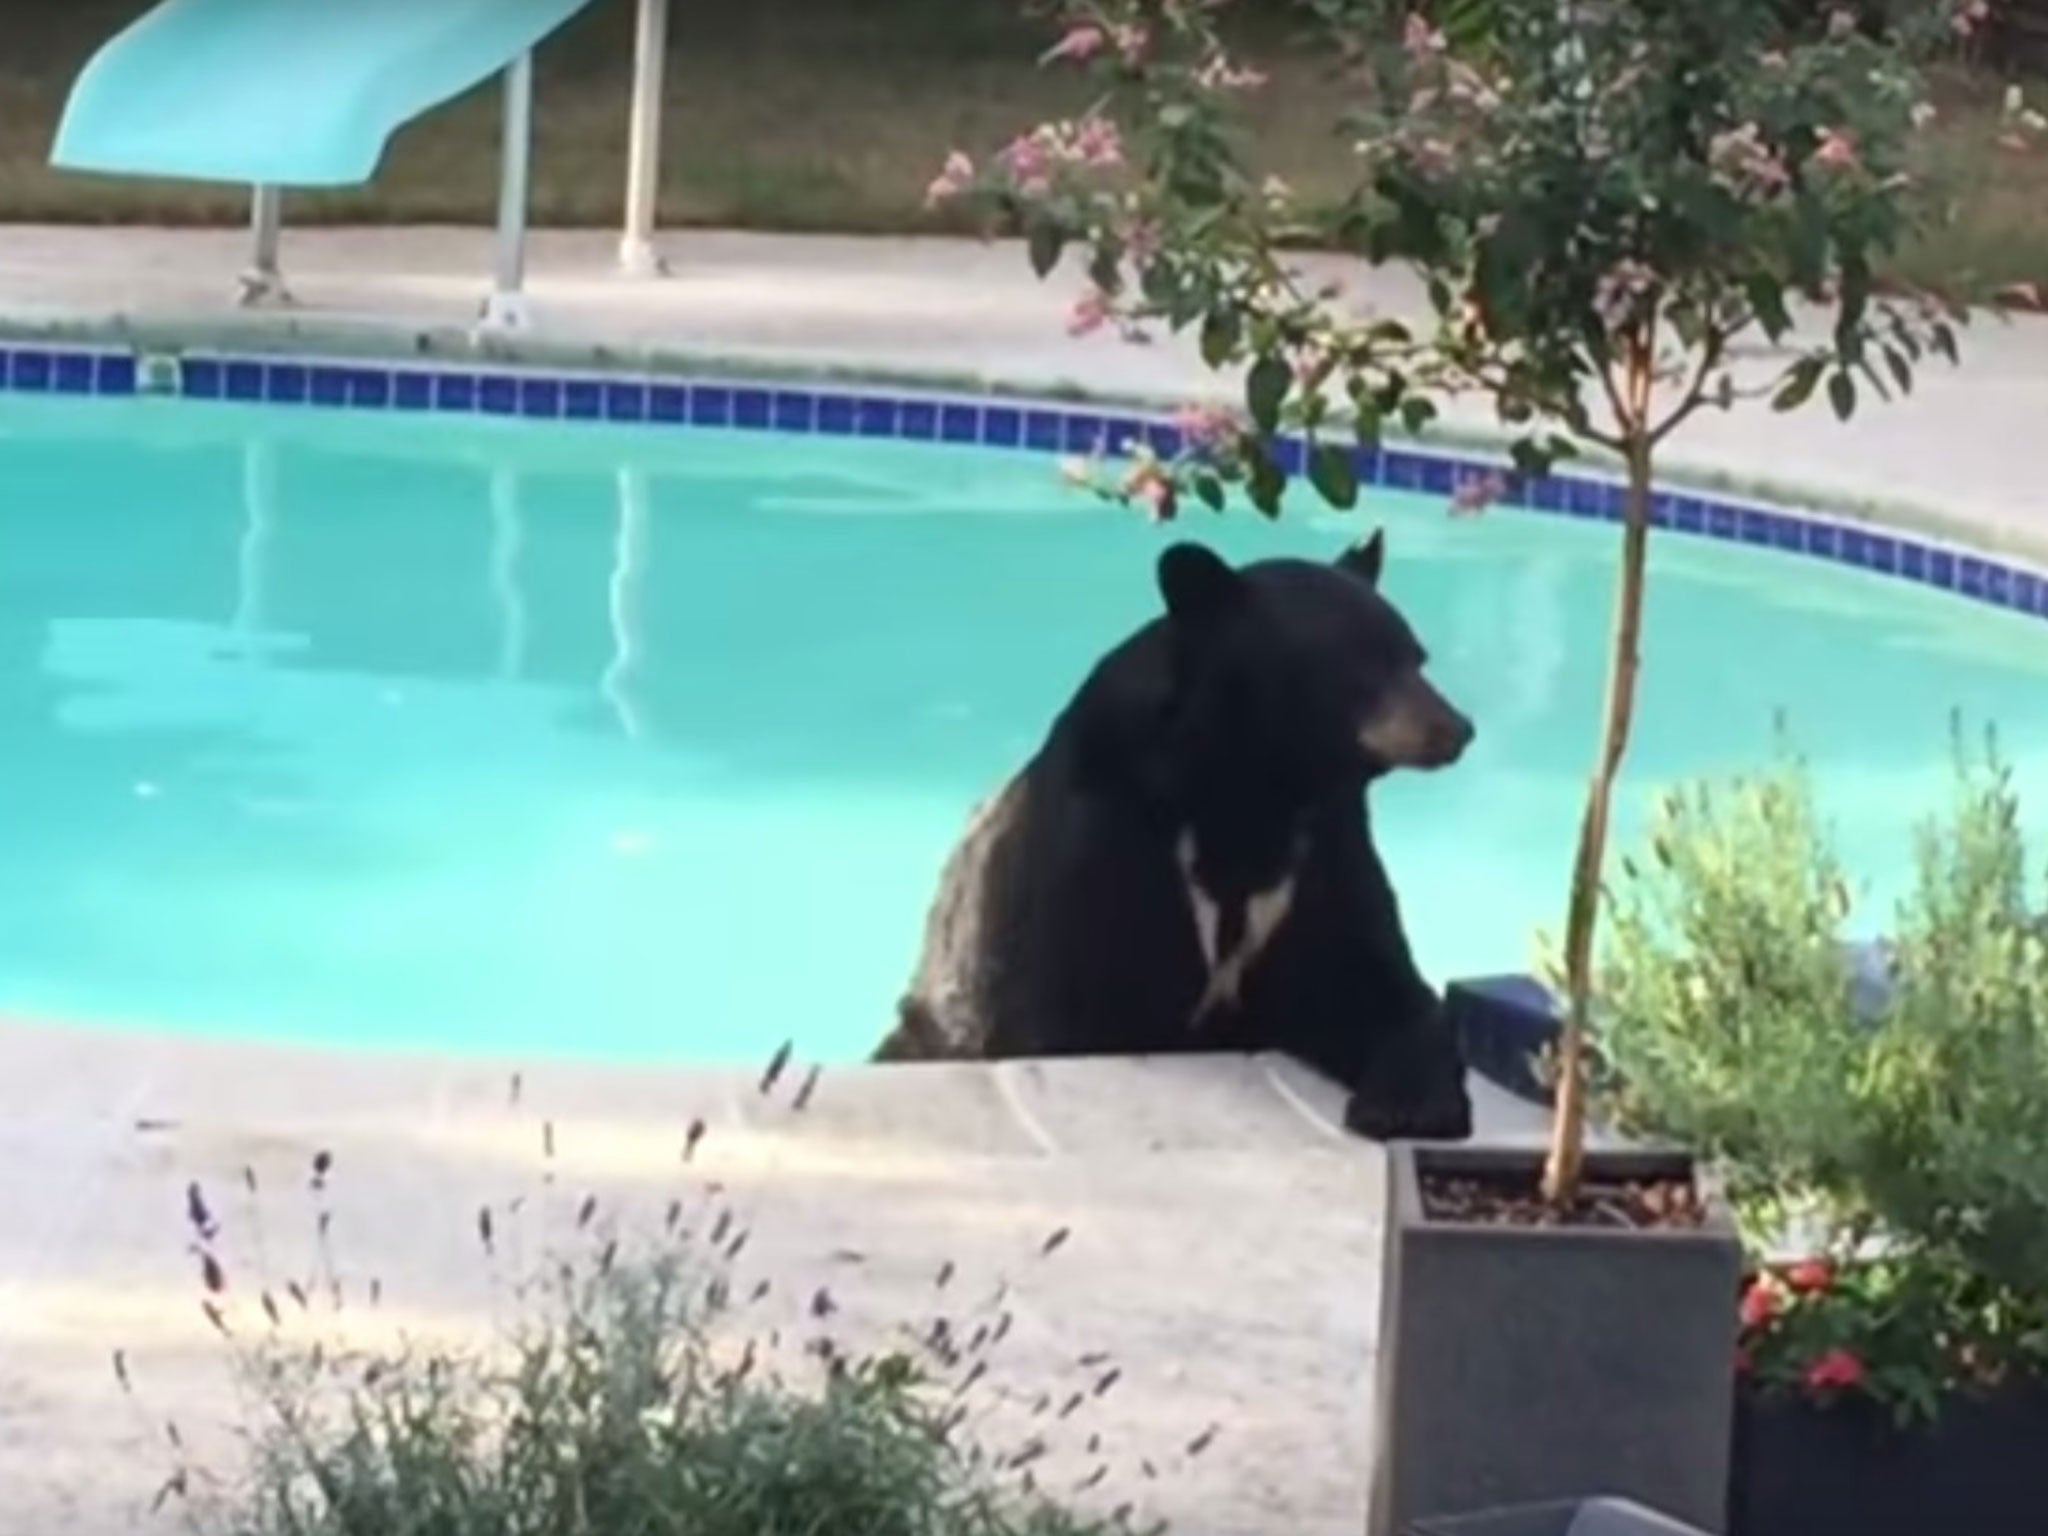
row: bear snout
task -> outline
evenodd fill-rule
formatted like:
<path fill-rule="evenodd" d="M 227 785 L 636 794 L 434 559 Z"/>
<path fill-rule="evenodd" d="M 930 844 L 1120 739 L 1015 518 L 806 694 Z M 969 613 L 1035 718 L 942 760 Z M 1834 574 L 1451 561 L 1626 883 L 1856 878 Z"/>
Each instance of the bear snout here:
<path fill-rule="evenodd" d="M 1450 766 L 1459 760 L 1475 738 L 1476 728 L 1470 718 L 1446 704 L 1443 718 L 1437 722 L 1430 735 L 1430 761 L 1427 766 L 1436 767 Z"/>
<path fill-rule="evenodd" d="M 1447 767 L 1459 760 L 1476 736 L 1476 729 L 1469 717 L 1449 703 L 1427 680 L 1417 673 L 1392 690 L 1358 731 L 1358 743 L 1368 757 L 1383 767 L 1429 770 Z"/>

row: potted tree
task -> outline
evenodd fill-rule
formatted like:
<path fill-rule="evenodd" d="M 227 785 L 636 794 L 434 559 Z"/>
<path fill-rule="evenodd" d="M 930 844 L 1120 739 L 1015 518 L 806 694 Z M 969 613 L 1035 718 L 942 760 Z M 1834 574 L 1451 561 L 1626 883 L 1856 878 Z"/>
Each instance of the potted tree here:
<path fill-rule="evenodd" d="M 1610 814 L 1633 714 L 1657 457 L 1690 419 L 1761 396 L 1783 411 L 1822 397 L 1845 419 L 1866 396 L 1902 393 L 1926 355 L 1955 356 L 1955 299 L 1886 285 L 1878 277 L 1916 208 L 1910 149 L 1925 106 L 1915 60 L 1953 18 L 1933 7 L 1828 11 L 1765 0 L 1456 4 L 1454 34 L 1402 0 L 1307 0 L 1329 61 L 1359 88 L 1339 130 L 1357 148 L 1354 184 L 1320 212 L 1247 167 L 1238 104 L 1263 82 L 1225 46 L 1216 0 L 1072 0 L 1049 60 L 1094 71 L 1102 94 L 1079 119 L 1034 128 L 982 165 L 955 151 L 931 189 L 933 201 L 965 201 L 1013 222 L 1041 276 L 1078 246 L 1088 272 L 1069 329 L 1196 332 L 1208 364 L 1243 375 L 1243 409 L 1191 408 L 1174 443 L 1137 445 L 1127 464 L 1088 471 L 1101 490 L 1172 518 L 1190 495 L 1220 511 L 1232 486 L 1272 516 L 1298 471 L 1329 504 L 1354 505 L 1363 462 L 1392 430 L 1424 430 L 1447 395 L 1485 398 L 1513 438 L 1504 466 L 1454 488 L 1457 509 L 1538 493 L 1557 460 L 1593 450 L 1621 473 L 1595 492 L 1622 527 L 1607 687 L 1562 930 L 1563 1017 L 1547 1154 L 1492 1146 L 1391 1148 L 1373 1530 L 1466 1502 L 1627 1493 L 1714 1530 L 1722 1524 L 1738 1248 L 1726 1214 L 1702 1187 L 1689 1153 L 1587 1153 L 1585 1043 L 1593 999 L 1595 936 Z M 1362 311 L 1304 277 L 1289 249 L 1309 243 L 1407 270 L 1428 294 L 1427 324 Z M 1739 379 L 1735 348 L 1756 339 L 1777 350 L 1768 378 Z"/>
<path fill-rule="evenodd" d="M 1840 937 L 1856 906 L 1796 759 L 1761 777 L 1666 796 L 1645 853 L 1624 860 L 1603 979 L 1596 1085 L 1621 1123 L 1654 1135 L 1676 1135 L 1718 1159 L 1752 1256 L 1739 1305 L 1741 1332 L 1730 1528 L 1740 1536 L 1787 1536 L 1832 1529 L 1886 1536 L 1950 1529 L 2002 1536 L 2038 1531 L 2048 1493 L 2048 1183 L 2048 952 L 2009 777 L 1993 755 L 1959 757 L 1955 803 L 1920 831 L 1918 869 L 1886 944 L 1888 994 L 1874 1013 L 1859 1007 Z"/>

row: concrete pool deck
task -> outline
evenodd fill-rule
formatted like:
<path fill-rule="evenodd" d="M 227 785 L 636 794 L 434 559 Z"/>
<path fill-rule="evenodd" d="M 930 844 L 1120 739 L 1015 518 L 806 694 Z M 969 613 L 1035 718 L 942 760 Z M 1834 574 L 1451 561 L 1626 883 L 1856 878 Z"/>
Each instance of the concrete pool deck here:
<path fill-rule="evenodd" d="M 1333 1132 L 1334 1093 L 1285 1062 L 1212 1060 L 835 1069 L 802 1114 L 755 1092 L 753 1072 L 473 1062 L 224 1043 L 0 1019 L 0 1534 L 129 1530 L 164 1474 L 162 1410 L 202 1438 L 225 1404 L 218 1343 L 202 1320 L 182 1209 L 188 1179 L 213 1190 L 230 1253 L 248 1253 L 240 1172 L 256 1172 L 273 1274 L 304 1264 L 306 1171 L 316 1150 L 334 1154 L 335 1252 L 352 1286 L 380 1279 L 391 1315 L 423 1328 L 461 1328 L 492 1311 L 474 1230 L 477 1207 L 537 1191 L 543 1123 L 555 1126 L 557 1187 L 656 1215 L 669 1196 L 720 1182 L 754 1235 L 741 1267 L 796 1303 L 828 1284 L 858 1326 L 928 1317 L 934 1271 L 951 1260 L 968 1286 L 1011 1282 L 1018 1321 L 1002 1375 L 1027 1397 L 1072 1383 L 1081 1357 L 1107 1353 L 1125 1376 L 1048 1464 L 1048 1487 L 1089 1471 L 1071 1441 L 1102 1431 L 1106 1505 L 1128 1498 L 1194 1536 L 1356 1532 L 1363 1517 L 1378 1246 L 1378 1153 Z M 654 284 L 615 276 L 609 234 L 539 234 L 530 253 L 537 329 L 518 346 L 537 358 L 673 366 L 708 357 L 1171 399 L 1216 388 L 1184 348 L 1066 339 L 1067 282 L 1036 283 L 1016 249 L 934 241 L 799 240 L 691 233 L 667 241 L 675 276 Z M 230 302 L 243 233 L 13 228 L 0 235 L 0 332 L 390 352 L 461 350 L 489 267 L 487 233 L 428 229 L 287 231 L 284 260 L 302 305 L 283 314 L 238 312 Z M 2032 551 L 2048 545 L 2048 323 L 1976 324 L 1960 371 L 1930 368 L 1912 399 L 1839 426 L 1821 409 L 1785 418 L 1760 408 L 1701 420 L 1684 440 L 1684 459 L 1743 478 L 1960 523 L 1985 542 Z M 1482 1116 L 1501 1135 L 1534 1140 L 1540 1129 L 1526 1108 L 1489 1095 Z M 110 1360 L 125 1349 L 147 1414 L 117 1392 Z M 679 1155 L 687 1125 L 701 1116 L 711 1129 L 687 1168 Z M 1185 1448 L 1214 1423 L 1222 1432 L 1200 1457 Z"/>
<path fill-rule="evenodd" d="M 1128 1499 L 1192 1536 L 1349 1535 L 1363 1523 L 1380 1225 L 1378 1150 L 1336 1132 L 1341 1095 L 1287 1060 L 1222 1058 L 826 1069 L 807 1105 L 793 1108 L 801 1060 L 764 1096 L 757 1071 L 633 1069 L 332 1052 L 0 1022 L 0 1533 L 171 1529 L 142 1513 L 170 1466 L 161 1423 L 174 1416 L 192 1443 L 218 1451 L 228 1403 L 223 1347 L 203 1318 L 184 1205 L 187 1181 L 200 1182 L 215 1213 L 236 1325 L 261 1330 L 254 1290 L 313 1270 L 308 1174 L 317 1151 L 332 1154 L 333 1253 L 363 1338 L 474 1331 L 500 1313 L 476 1231 L 479 1207 L 495 1204 L 503 1249 L 513 1247 L 515 1196 L 555 1209 L 531 1236 L 573 1237 L 570 1214 L 588 1192 L 629 1231 L 654 1229 L 669 1198 L 683 1197 L 694 1219 L 723 1202 L 750 1234 L 734 1287 L 774 1282 L 761 1316 L 798 1336 L 810 1297 L 829 1286 L 853 1340 L 967 1311 L 1002 1283 L 1016 1323 L 988 1383 L 1010 1399 L 989 1428 L 1001 1448 L 1048 1424 L 1028 1406 L 1045 1393 L 1057 1403 L 1118 1368 L 1116 1389 L 1050 1430 L 1043 1485 L 1059 1490 L 1106 1463 L 1102 1509 Z M 1535 1111 L 1481 1087 L 1488 1132 L 1534 1143 L 1542 1133 Z M 123 1350 L 138 1397 L 120 1394 L 111 1363 Z M 702 1119 L 704 1138 L 685 1164 L 687 1127 Z M 1214 1446 L 1191 1458 L 1185 1447 L 1215 1426 Z M 949 1262 L 958 1276 L 943 1296 L 933 1278 Z"/>

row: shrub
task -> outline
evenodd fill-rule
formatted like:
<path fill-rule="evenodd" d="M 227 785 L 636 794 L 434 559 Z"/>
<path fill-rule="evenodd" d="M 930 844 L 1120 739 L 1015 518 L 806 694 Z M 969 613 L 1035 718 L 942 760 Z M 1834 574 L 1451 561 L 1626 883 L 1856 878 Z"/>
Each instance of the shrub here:
<path fill-rule="evenodd" d="M 996 1452 L 985 1443 L 1010 1394 L 990 1369 L 1009 1328 L 1002 1288 L 981 1305 L 954 1306 L 951 1264 L 934 1279 L 934 1315 L 902 1328 L 890 1348 L 854 1349 L 835 1336 L 840 1302 L 820 1288 L 771 1328 L 767 1281 L 740 1290 L 734 1260 L 749 1235 L 712 1185 L 705 1204 L 671 1201 L 665 1218 L 629 1231 L 592 1196 L 569 1204 L 553 1189 L 478 1211 L 475 1234 L 496 1295 L 512 1302 L 503 1335 L 472 1346 L 417 1337 L 371 1346 L 349 1321 L 382 1308 L 381 1286 L 342 1282 L 327 1248 L 326 1153 L 314 1162 L 319 1254 L 314 1275 L 237 1279 L 231 1294 L 219 1221 L 196 1183 L 187 1210 L 202 1286 L 201 1307 L 225 1341 L 246 1409 L 238 1430 L 247 1453 L 227 1468 L 199 1464 L 174 1423 L 169 1435 L 180 1456 L 158 1501 L 179 1497 L 191 1529 L 206 1536 L 657 1536 L 1127 1536 L 1134 1528 L 1128 1504 L 1101 1519 L 1070 1511 L 1038 1489 L 1054 1432 L 1043 1417 L 1022 1443 Z M 1093 1355 L 1081 1361 L 1094 1390 L 1060 1391 L 1062 1429 L 1086 1434 L 1071 1410 L 1100 1398 L 1115 1376 Z M 528 1251 L 531 1212 L 563 1212 L 530 1265 L 510 1258 Z M 250 1250 L 265 1252 L 250 1172 Z M 136 1393 L 125 1355 L 114 1360 L 123 1390 Z"/>
<path fill-rule="evenodd" d="M 1747 1362 L 1767 1385 L 1870 1392 L 1908 1411 L 1931 1411 L 1944 1391 L 2048 1373 L 2048 1067 L 2048 942 L 2036 913 L 2012 781 L 1990 740 L 1974 755 L 1957 739 L 1954 803 L 1919 829 L 1917 871 L 1884 950 L 1888 996 L 1860 1010 L 1843 934 L 1856 905 L 1797 758 L 1728 785 L 1683 788 L 1662 799 L 1647 851 L 1623 861 L 1603 963 L 1596 1034 L 1601 1095 L 1619 1125 L 1696 1144 L 1722 1169 L 1751 1247 L 1768 1255 L 1800 1224 L 1811 1234 L 1814 1257 L 1764 1264 L 1743 1301 Z"/>

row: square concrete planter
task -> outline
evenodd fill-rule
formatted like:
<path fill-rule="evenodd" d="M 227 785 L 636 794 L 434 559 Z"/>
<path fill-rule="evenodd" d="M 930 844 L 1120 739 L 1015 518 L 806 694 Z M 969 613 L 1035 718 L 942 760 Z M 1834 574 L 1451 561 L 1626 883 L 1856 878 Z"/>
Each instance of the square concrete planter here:
<path fill-rule="evenodd" d="M 1519 1506 L 1460 1516 L 1421 1519 L 1411 1524 L 1403 1536 L 1703 1536 L 1698 1531 L 1628 1500 L 1600 1498 Z"/>
<path fill-rule="evenodd" d="M 1608 1496 L 1630 1498 L 1716 1536 L 1725 1529 L 1741 1248 L 1725 1210 L 1713 1204 L 1697 1228 L 1640 1230 L 1584 1226 L 1524 1226 L 1434 1219 L 1424 1208 L 1421 1179 L 1429 1174 L 1536 1181 L 1542 1154 L 1530 1148 L 1400 1144 L 1386 1149 L 1387 1196 L 1369 1530 L 1372 1536 L 1397 1536 L 1416 1520 L 1489 1507 Z M 1693 1164 L 1682 1152 L 1588 1151 L 1587 1176 L 1601 1180 L 1688 1178 Z"/>

